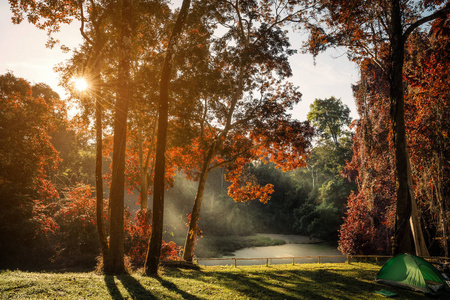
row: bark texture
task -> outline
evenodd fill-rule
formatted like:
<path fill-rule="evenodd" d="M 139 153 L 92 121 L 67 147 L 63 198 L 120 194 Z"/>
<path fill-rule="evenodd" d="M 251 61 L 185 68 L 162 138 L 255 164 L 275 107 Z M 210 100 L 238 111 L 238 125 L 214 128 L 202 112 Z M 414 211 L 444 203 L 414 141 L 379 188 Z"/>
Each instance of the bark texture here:
<path fill-rule="evenodd" d="M 208 154 L 204 162 L 200 176 L 196 196 L 194 202 L 193 208 L 191 213 L 191 217 L 187 234 L 184 247 L 183 255 L 182 259 L 185 261 L 192 262 L 194 254 L 194 250 L 196 237 L 196 234 L 198 230 L 198 224 L 200 213 L 201 206 L 206 183 L 207 178 L 209 173 L 209 166 L 215 153 L 215 149 L 214 144 Z"/>
<path fill-rule="evenodd" d="M 184 23 L 188 14 L 190 4 L 190 0 L 183 0 L 182 5 L 169 41 L 166 55 L 161 75 L 160 86 L 160 93 L 159 112 L 157 138 L 157 143 L 155 159 L 155 173 L 153 194 L 152 234 L 149 244 L 149 248 L 144 268 L 147 275 L 157 276 L 162 241 L 164 206 L 165 170 L 165 160 L 168 117 L 169 95 L 169 87 L 174 56 L 176 52 L 176 45 Z"/>
<path fill-rule="evenodd" d="M 395 157 L 397 178 L 397 202 L 395 231 L 393 241 L 393 254 L 406 253 L 415 253 L 420 256 L 429 256 L 426 246 L 421 227 L 413 190 L 412 181 L 412 176 L 407 148 L 405 120 L 403 74 L 405 37 L 403 33 L 400 4 L 398 0 L 391 0 L 391 26 L 390 31 L 391 53 L 391 65 L 389 70 L 390 86 L 391 108 L 391 117 L 394 136 Z"/>
<path fill-rule="evenodd" d="M 110 258 L 107 266 L 105 263 L 105 272 L 111 274 L 120 274 L 125 272 L 124 261 L 124 200 L 125 170 L 125 158 L 127 127 L 128 106 L 131 94 L 130 91 L 130 63 L 131 41 L 131 26 L 129 22 L 132 16 L 131 4 L 129 0 L 121 0 L 120 40 L 118 74 L 118 84 L 117 97 L 115 105 L 114 130 L 114 138 L 110 200 L 111 215 L 110 224 Z"/>

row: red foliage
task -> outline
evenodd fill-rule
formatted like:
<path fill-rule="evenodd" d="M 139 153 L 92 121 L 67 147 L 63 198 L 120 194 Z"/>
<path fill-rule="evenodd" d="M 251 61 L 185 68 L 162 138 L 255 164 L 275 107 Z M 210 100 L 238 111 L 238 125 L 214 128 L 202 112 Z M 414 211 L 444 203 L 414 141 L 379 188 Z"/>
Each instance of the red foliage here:
<path fill-rule="evenodd" d="M 393 149 L 389 115 L 389 102 L 386 78 L 378 67 L 367 61 L 362 64 L 362 79 L 354 90 L 358 111 L 361 118 L 354 126 L 356 132 L 353 141 L 353 156 L 352 161 L 348 163 L 343 172 L 344 176 L 355 181 L 358 186 L 358 193 L 350 196 L 348 202 L 346 216 L 340 231 L 339 249 L 345 254 L 390 254 L 390 236 L 393 229 L 395 212 L 394 208 L 395 200 L 395 186 Z"/>
<path fill-rule="evenodd" d="M 447 50 L 449 41 L 449 29 L 436 30 L 433 26 L 430 35 L 419 33 L 412 35 L 407 46 L 404 76 L 408 91 L 405 96 L 406 128 L 413 178 L 414 190 L 429 247 L 437 255 L 443 255 L 443 248 L 435 247 L 435 237 L 442 237 L 444 226 L 449 230 L 449 224 L 444 222 L 450 218 L 450 205 L 444 201 L 449 196 L 450 166 L 444 158 L 450 156 L 450 149 L 448 141 L 450 124 L 449 93 L 449 54 Z M 392 235 L 395 215 L 394 173 L 394 165 L 392 143 L 392 134 L 389 128 L 389 108 L 386 79 L 382 71 L 367 60 L 361 64 L 362 79 L 355 90 L 358 112 L 362 118 L 355 124 L 356 133 L 354 139 L 354 155 L 352 161 L 345 168 L 344 175 L 356 181 L 359 189 L 358 194 L 349 196 L 347 216 L 341 228 L 339 246 L 344 253 L 359 254 L 390 253 L 390 242 L 388 237 Z M 437 19 L 436 24 L 443 23 Z"/>
<path fill-rule="evenodd" d="M 425 231 L 431 241 L 430 248 L 438 255 L 445 254 L 444 250 L 443 235 L 448 233 L 450 229 L 448 222 L 450 218 L 450 204 L 444 200 L 449 198 L 450 192 L 450 165 L 446 159 L 450 156 L 449 136 L 450 132 L 450 70 L 449 66 L 450 56 L 448 50 L 450 38 L 449 26 L 443 20 L 439 19 L 434 22 L 429 35 L 419 33 L 411 36 L 411 41 L 408 45 L 408 59 L 404 77 L 410 88 L 406 99 L 407 103 L 406 120 L 409 132 L 408 139 L 413 176 L 415 194 L 425 227 Z M 438 237 L 432 240 L 431 237 Z"/>
<path fill-rule="evenodd" d="M 95 264 L 96 258 L 100 253 L 100 247 L 98 239 L 96 224 L 96 199 L 92 193 L 93 189 L 90 185 L 78 184 L 77 186 L 67 189 L 64 198 L 56 199 L 44 205 L 42 201 L 36 201 L 34 208 L 34 216 L 33 221 L 37 224 L 38 230 L 35 237 L 41 243 L 40 247 L 49 248 L 52 255 L 51 261 L 57 264 L 66 266 L 77 265 L 90 265 Z M 125 237 L 125 255 L 129 257 L 133 266 L 143 266 L 147 254 L 148 242 L 151 234 L 150 211 L 138 211 L 134 219 L 131 218 L 131 214 L 126 210 L 124 223 Z M 161 260 L 178 260 L 180 255 L 181 247 L 172 242 L 163 242 L 161 252 Z M 104 217 L 107 222 L 107 199 L 104 203 Z"/>
<path fill-rule="evenodd" d="M 150 210 L 139 210 L 136 214 L 133 223 L 129 217 L 125 219 L 125 254 L 130 257 L 131 263 L 135 266 L 143 266 L 147 255 L 148 245 L 152 230 L 152 227 L 150 223 Z M 161 253 L 160 260 L 179 260 L 180 258 L 181 247 L 171 241 L 169 242 L 162 241 Z"/>

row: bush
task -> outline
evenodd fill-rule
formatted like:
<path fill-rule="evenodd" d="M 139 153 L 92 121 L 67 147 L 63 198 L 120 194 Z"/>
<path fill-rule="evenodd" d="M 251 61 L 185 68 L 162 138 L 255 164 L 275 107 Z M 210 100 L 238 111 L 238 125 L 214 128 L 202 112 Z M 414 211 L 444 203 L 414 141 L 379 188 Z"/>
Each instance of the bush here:
<path fill-rule="evenodd" d="M 29 205 L 27 216 L 22 216 L 4 213 L 13 211 L 11 209 L 0 211 L 0 229 L 8 235 L 0 236 L 0 252 L 1 256 L 0 267 L 42 267 L 51 263 L 55 267 L 94 267 L 97 263 L 97 257 L 101 255 L 100 243 L 98 237 L 96 221 L 96 200 L 93 196 L 93 187 L 83 184 L 79 184 L 73 187 L 69 187 L 62 193 L 65 197 L 47 200 L 25 200 Z M 148 247 L 148 242 L 151 234 L 150 211 L 137 211 L 136 217 L 132 218 L 130 212 L 126 209 L 124 218 L 124 226 L 125 236 L 124 247 L 127 264 L 134 267 L 140 267 L 144 265 Z M 173 242 L 162 241 L 161 260 L 178 260 L 182 248 Z M 104 217 L 107 225 L 107 201 L 104 199 Z M 5 200 L 2 204 L 8 204 Z"/>
<path fill-rule="evenodd" d="M 54 242 L 54 253 L 52 261 L 58 265 L 69 266 L 90 266 L 95 265 L 96 258 L 99 254 L 99 243 L 96 225 L 96 200 L 93 196 L 91 186 L 82 184 L 78 184 L 77 186 L 67 189 L 65 198 L 60 199 L 57 203 L 57 210 L 54 215 L 54 218 L 58 227 L 55 233 Z"/>
<path fill-rule="evenodd" d="M 126 218 L 125 223 L 125 253 L 130 259 L 131 264 L 135 267 L 142 266 L 144 265 L 147 252 L 149 239 L 151 235 L 152 229 L 150 222 L 150 210 L 139 210 L 136 214 L 133 222 L 131 222 L 131 218 Z M 172 241 L 168 242 L 162 241 L 161 254 L 160 259 L 165 260 L 179 260 L 180 258 L 181 247 Z"/>

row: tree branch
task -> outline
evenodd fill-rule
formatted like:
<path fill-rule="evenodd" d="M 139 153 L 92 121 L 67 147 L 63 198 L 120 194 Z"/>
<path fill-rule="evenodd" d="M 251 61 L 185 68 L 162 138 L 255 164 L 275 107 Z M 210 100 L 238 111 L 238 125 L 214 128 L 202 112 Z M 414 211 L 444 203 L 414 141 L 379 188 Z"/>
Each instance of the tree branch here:
<path fill-rule="evenodd" d="M 410 34 L 418 27 L 430 21 L 438 18 L 439 17 L 444 16 L 448 13 L 450 12 L 450 2 L 448 2 L 443 8 L 430 15 L 419 20 L 409 26 L 405 31 L 402 36 L 402 39 L 403 43 L 407 40 Z"/>
<path fill-rule="evenodd" d="M 81 25 L 80 30 L 81 34 L 89 44 L 94 45 L 94 43 L 87 35 L 84 30 L 85 19 L 84 15 L 83 4 L 83 0 L 80 0 L 80 4 L 81 20 Z"/>

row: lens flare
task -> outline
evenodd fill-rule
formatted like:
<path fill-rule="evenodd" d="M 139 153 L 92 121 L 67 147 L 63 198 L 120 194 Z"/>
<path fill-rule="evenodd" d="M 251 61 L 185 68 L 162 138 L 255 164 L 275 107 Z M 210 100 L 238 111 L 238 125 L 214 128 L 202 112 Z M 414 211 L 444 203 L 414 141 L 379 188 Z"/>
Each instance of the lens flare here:
<path fill-rule="evenodd" d="M 79 78 L 74 78 L 73 81 L 75 88 L 79 91 L 84 91 L 88 89 L 89 85 L 85 78 L 81 78 L 83 77 Z"/>

